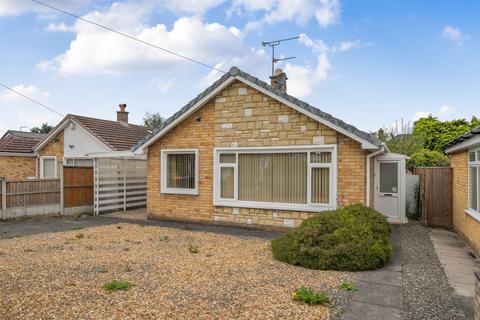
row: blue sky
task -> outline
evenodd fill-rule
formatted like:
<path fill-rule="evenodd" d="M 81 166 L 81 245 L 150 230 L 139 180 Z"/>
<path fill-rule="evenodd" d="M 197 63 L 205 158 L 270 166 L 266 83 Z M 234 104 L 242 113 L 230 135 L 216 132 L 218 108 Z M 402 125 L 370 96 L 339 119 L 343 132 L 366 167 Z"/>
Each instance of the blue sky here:
<path fill-rule="evenodd" d="M 444 119 L 480 117 L 480 1 L 425 1 L 289 0 L 203 0 L 145 0 L 137 1 L 79 0 L 43 0 L 46 2 L 166 48 L 226 70 L 235 65 L 267 82 L 270 71 L 270 50 L 262 47 L 261 41 L 301 35 L 301 39 L 283 44 L 277 49 L 278 55 L 298 57 L 278 65 L 288 73 L 288 92 L 335 116 L 364 130 L 374 130 L 402 119 L 410 121 L 429 113 Z M 140 123 L 145 111 L 159 112 L 167 118 L 220 76 L 216 72 L 180 59 L 42 7 L 29 0 L 2 0 L 0 4 L 0 81 L 42 102 L 64 114 L 73 113 L 114 120 L 118 103 L 127 103 L 131 122 Z M 9 129 L 38 125 L 44 122 L 55 124 L 60 120 L 58 116 L 6 91 L 0 90 L 0 134 Z"/>

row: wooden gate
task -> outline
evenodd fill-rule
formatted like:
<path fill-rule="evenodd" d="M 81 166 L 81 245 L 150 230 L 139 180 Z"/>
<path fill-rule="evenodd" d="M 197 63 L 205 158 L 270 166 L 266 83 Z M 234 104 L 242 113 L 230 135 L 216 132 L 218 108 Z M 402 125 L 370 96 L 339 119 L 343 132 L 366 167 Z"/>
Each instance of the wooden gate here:
<path fill-rule="evenodd" d="M 415 174 L 419 175 L 420 191 L 422 214 L 421 221 L 424 226 L 433 227 L 442 227 L 451 229 L 453 224 L 452 217 L 452 168 L 448 167 L 421 167 L 415 169 Z"/>
<path fill-rule="evenodd" d="M 93 167 L 71 167 L 65 166 L 63 169 L 63 188 L 64 190 L 63 205 L 65 213 L 93 213 L 93 197 L 94 193 L 93 174 Z"/>

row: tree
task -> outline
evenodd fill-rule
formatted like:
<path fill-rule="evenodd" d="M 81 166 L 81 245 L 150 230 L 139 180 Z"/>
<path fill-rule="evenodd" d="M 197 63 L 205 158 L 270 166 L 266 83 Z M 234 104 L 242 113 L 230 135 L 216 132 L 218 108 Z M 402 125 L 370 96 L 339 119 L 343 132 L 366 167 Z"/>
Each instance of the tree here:
<path fill-rule="evenodd" d="M 159 112 L 153 113 L 151 113 L 147 111 L 145 114 L 145 116 L 143 118 L 143 122 L 146 127 L 150 129 L 153 129 L 158 128 L 162 126 L 165 120 L 160 114 Z"/>
<path fill-rule="evenodd" d="M 450 158 L 442 152 L 434 150 L 421 149 L 421 150 L 413 154 L 407 162 L 407 166 L 410 170 L 416 167 L 446 167 L 450 166 Z"/>
<path fill-rule="evenodd" d="M 43 123 L 41 127 L 34 127 L 30 129 L 31 132 L 36 133 L 44 133 L 46 134 L 50 132 L 53 128 L 53 126 L 49 125 L 47 124 L 49 123 Z"/>

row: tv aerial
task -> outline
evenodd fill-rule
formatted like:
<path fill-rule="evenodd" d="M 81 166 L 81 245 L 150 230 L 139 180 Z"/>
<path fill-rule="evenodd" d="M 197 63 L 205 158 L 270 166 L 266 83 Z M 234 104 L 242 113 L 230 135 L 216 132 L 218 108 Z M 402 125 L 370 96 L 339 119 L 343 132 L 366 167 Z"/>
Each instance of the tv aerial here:
<path fill-rule="evenodd" d="M 270 41 L 262 41 L 262 45 L 266 47 L 268 46 L 272 48 L 272 57 L 271 64 L 272 64 L 271 68 L 272 74 L 272 78 L 274 75 L 274 65 L 280 61 L 288 60 L 296 58 L 295 56 L 283 58 L 275 58 L 275 46 L 277 46 L 281 43 L 286 41 L 298 39 L 300 38 L 300 36 L 296 36 L 296 37 L 287 38 L 278 40 Z"/>

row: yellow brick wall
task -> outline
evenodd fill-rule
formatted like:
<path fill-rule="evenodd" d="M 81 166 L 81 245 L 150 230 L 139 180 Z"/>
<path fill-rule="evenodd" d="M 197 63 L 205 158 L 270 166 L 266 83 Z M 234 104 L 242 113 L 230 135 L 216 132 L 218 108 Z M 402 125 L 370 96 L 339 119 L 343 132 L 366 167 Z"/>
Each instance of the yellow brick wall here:
<path fill-rule="evenodd" d="M 467 151 L 463 151 L 452 155 L 451 160 L 451 164 L 453 168 L 453 223 L 455 229 L 459 234 L 472 248 L 478 254 L 480 254 L 480 222 L 475 219 L 465 212 L 468 207 L 468 164 Z"/>
<path fill-rule="evenodd" d="M 63 161 L 64 151 L 64 132 L 62 131 L 55 136 L 48 144 L 39 151 L 39 155 L 42 156 L 56 156 L 57 164 L 57 177 L 61 177 L 60 176 L 61 165 Z M 38 172 L 40 176 L 40 162 L 39 160 L 38 167 Z"/>
<path fill-rule="evenodd" d="M 148 152 L 148 210 L 150 218 L 157 218 L 183 220 L 212 221 L 227 223 L 249 224 L 282 227 L 285 219 L 292 219 L 295 226 L 314 213 L 279 210 L 251 209 L 247 208 L 237 209 L 226 207 L 213 207 L 213 147 L 249 147 L 272 146 L 310 145 L 323 140 L 323 144 L 338 144 L 338 205 L 345 205 L 365 201 L 365 153 L 360 144 L 314 120 L 239 82 L 234 82 L 221 92 L 199 111 L 201 122 L 195 122 L 195 115 L 190 117 L 152 145 Z M 165 148 L 194 148 L 200 145 L 200 196 L 184 195 L 168 195 L 160 193 L 160 149 Z M 289 117 L 286 123 L 279 122 L 279 117 Z M 239 95 L 239 88 L 247 91 Z"/>
<path fill-rule="evenodd" d="M 8 180 L 23 180 L 32 177 L 36 177 L 36 157 L 14 156 L 0 156 L 0 177 L 4 177 Z"/>

